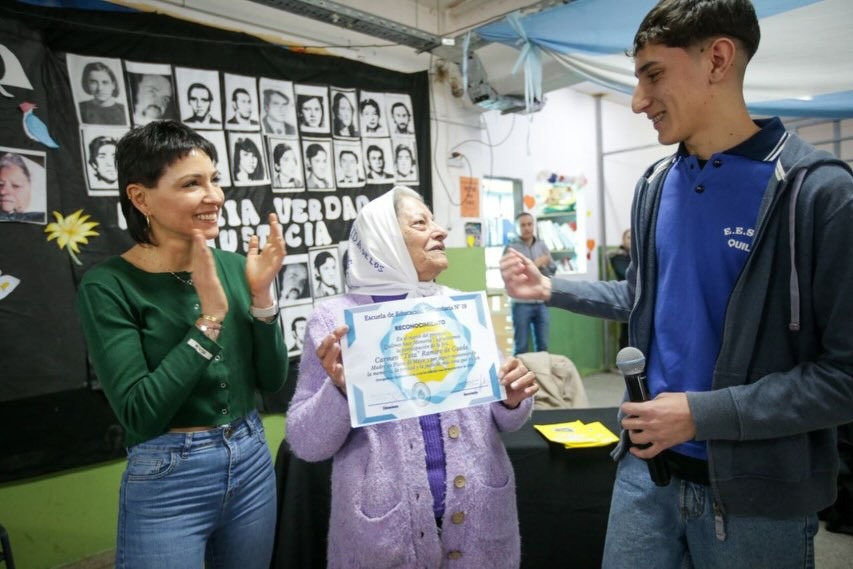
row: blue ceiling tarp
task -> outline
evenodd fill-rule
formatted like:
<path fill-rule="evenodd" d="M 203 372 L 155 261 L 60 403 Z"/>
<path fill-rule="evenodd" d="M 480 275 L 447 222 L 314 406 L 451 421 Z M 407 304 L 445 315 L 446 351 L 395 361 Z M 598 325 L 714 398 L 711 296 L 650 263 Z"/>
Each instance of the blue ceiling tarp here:
<path fill-rule="evenodd" d="M 745 94 L 749 108 L 754 114 L 834 118 L 853 117 L 853 35 L 850 31 L 853 20 L 853 3 L 849 0 L 754 0 L 762 31 L 761 44 L 747 71 Z M 621 92 L 630 93 L 635 85 L 633 61 L 625 55 L 632 45 L 633 36 L 646 13 L 656 4 L 656 0 L 576 0 L 511 22 L 507 19 L 481 27 L 475 31 L 483 39 L 514 46 L 527 52 L 537 48 L 568 68 L 589 80 Z M 517 30 L 520 25 L 527 40 L 526 45 Z"/>

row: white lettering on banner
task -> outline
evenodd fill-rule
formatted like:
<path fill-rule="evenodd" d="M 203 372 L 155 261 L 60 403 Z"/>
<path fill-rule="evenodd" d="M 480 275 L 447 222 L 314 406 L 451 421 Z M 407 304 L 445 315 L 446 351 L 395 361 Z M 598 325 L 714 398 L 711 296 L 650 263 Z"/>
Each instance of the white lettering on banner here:
<path fill-rule="evenodd" d="M 250 226 L 258 225 L 261 221 L 260 217 L 251 201 L 247 199 L 243 199 L 241 202 L 241 215 L 242 225 L 252 225 Z"/>

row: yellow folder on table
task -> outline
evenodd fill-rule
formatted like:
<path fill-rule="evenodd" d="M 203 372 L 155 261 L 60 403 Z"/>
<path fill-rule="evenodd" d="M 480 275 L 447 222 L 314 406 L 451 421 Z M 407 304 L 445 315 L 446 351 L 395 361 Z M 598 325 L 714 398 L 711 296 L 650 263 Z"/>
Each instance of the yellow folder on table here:
<path fill-rule="evenodd" d="M 598 421 L 589 424 L 585 424 L 578 420 L 564 423 L 533 426 L 550 441 L 562 444 L 567 448 L 576 448 L 606 446 L 619 441 L 618 437 Z"/>

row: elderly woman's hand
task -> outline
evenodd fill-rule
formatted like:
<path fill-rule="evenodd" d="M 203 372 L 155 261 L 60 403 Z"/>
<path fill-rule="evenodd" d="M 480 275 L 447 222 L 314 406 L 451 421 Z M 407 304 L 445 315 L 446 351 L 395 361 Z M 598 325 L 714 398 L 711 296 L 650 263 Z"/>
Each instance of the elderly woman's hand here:
<path fill-rule="evenodd" d="M 342 363 L 341 354 L 340 338 L 344 336 L 348 331 L 348 326 L 343 325 L 336 328 L 322 340 L 316 350 L 316 354 L 332 382 L 340 389 L 344 392 L 346 382 Z"/>
<path fill-rule="evenodd" d="M 516 408 L 525 399 L 535 394 L 540 389 L 535 380 L 535 375 L 525 367 L 523 363 L 518 358 L 510 357 L 502 365 L 499 372 L 499 376 L 501 383 L 505 386 L 507 394 L 507 399 L 502 402 L 507 408 Z"/>

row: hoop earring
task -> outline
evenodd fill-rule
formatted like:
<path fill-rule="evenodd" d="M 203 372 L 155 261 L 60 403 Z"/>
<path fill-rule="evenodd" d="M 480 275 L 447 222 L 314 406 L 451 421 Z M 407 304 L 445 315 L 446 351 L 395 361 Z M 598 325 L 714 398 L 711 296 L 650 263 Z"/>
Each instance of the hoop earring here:
<path fill-rule="evenodd" d="M 150 219 L 148 215 L 145 215 L 147 229 L 150 231 L 151 226 L 150 221 Z"/>

